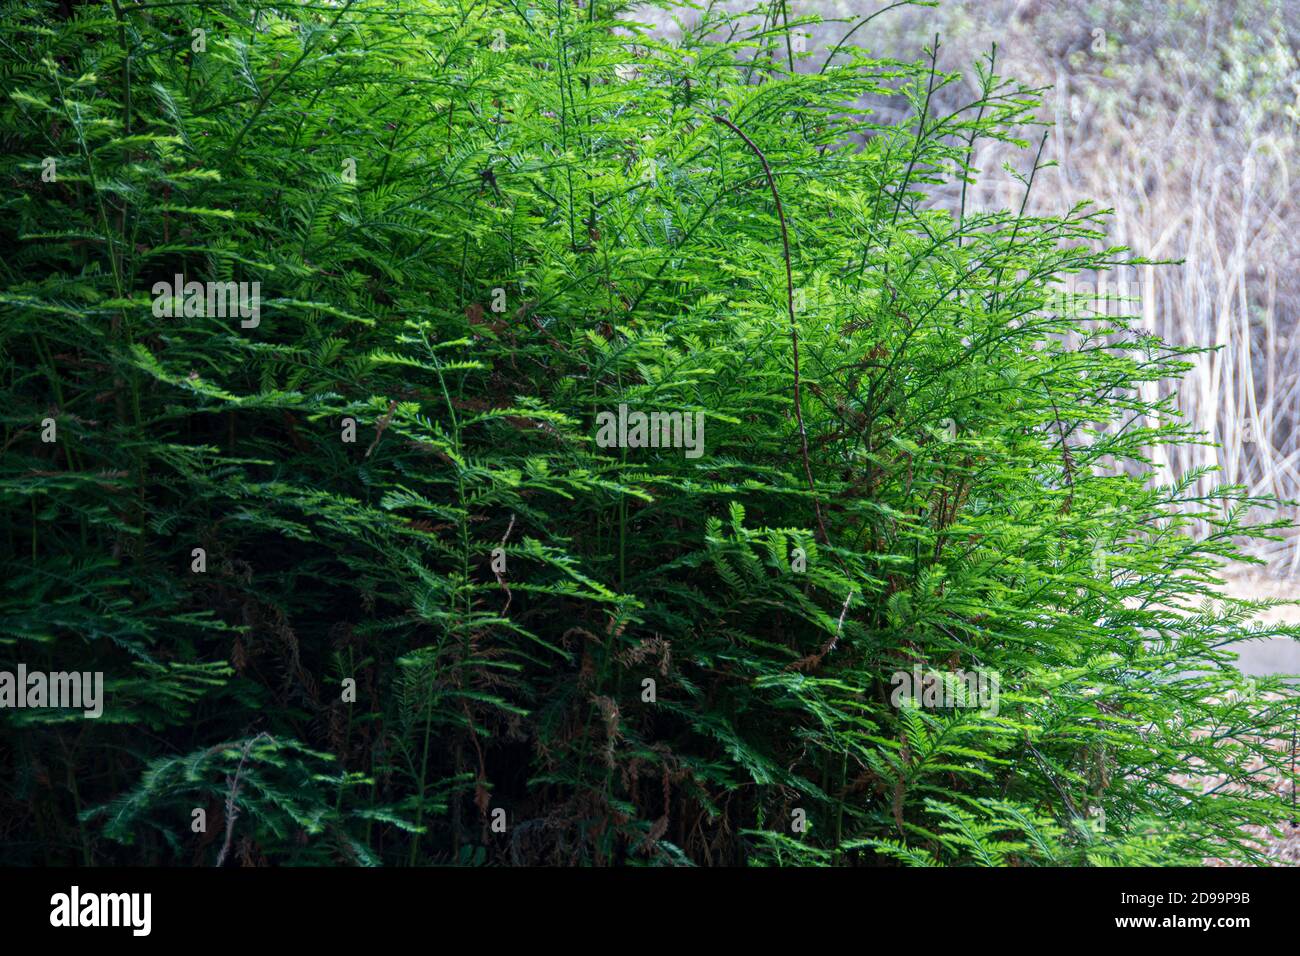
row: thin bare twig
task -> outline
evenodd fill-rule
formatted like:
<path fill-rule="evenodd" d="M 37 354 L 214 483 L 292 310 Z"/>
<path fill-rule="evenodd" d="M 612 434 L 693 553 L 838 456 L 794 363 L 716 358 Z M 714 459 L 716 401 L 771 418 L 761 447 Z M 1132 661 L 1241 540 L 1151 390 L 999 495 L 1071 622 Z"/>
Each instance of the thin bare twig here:
<path fill-rule="evenodd" d="M 238 811 L 236 801 L 239 790 L 239 778 L 251 748 L 257 741 L 263 738 L 274 741 L 269 734 L 262 732 L 247 741 L 242 752 L 241 759 L 233 778 L 228 778 L 229 786 L 225 807 L 226 824 L 224 841 L 215 865 L 220 868 L 224 863 L 230 849 L 233 836 L 233 830 Z"/>
<path fill-rule="evenodd" d="M 508 612 L 512 599 L 512 593 L 502 574 L 498 572 L 493 564 L 492 569 L 498 583 L 501 588 L 505 591 L 507 599 L 501 613 L 504 615 Z M 501 547 L 504 547 L 513 529 L 516 519 L 516 515 L 512 512 L 507 529 L 501 540 Z"/>
<path fill-rule="evenodd" d="M 769 163 L 761 149 L 736 125 L 725 117 L 716 114 L 712 117 L 715 122 L 726 126 L 739 136 L 757 157 L 762 165 L 775 205 L 780 227 L 787 288 L 787 301 L 792 347 L 794 408 L 798 426 L 802 462 L 807 482 L 809 486 L 817 523 L 823 542 L 829 546 L 830 542 L 823 519 L 815 483 L 810 464 L 806 429 L 802 413 L 799 343 L 794 304 L 792 269 L 787 226 L 782 204 Z"/>
<path fill-rule="evenodd" d="M 387 411 L 384 417 L 378 422 L 375 437 L 365 453 L 364 457 L 368 459 L 379 443 L 386 429 L 389 425 L 397 405 L 397 401 L 391 400 Z"/>
<path fill-rule="evenodd" d="M 1061 515 L 1069 512 L 1072 505 L 1074 490 L 1074 464 L 1067 440 L 1067 434 L 1062 423 L 1059 411 L 1049 388 L 1048 394 L 1061 444 L 1064 478 L 1067 485 L 1067 496 L 1060 509 Z"/>
<path fill-rule="evenodd" d="M 760 161 L 774 202 L 780 227 L 786 281 L 787 301 L 793 361 L 793 397 L 800 442 L 801 460 L 809 488 L 818 529 L 823 543 L 830 549 L 831 543 L 824 521 L 817 490 L 810 463 L 807 432 L 802 413 L 801 384 L 798 330 L 795 312 L 791 257 L 787 225 L 782 202 L 769 164 L 762 150 L 735 124 L 718 113 L 711 116 L 715 122 L 727 127 L 739 136 Z M 844 621 L 854 590 L 850 588 L 843 605 L 837 624 L 836 632 L 819 653 L 803 659 L 790 666 L 816 667 L 825 655 L 835 648 L 841 635 Z M 850 573 L 832 549 L 830 554 L 848 579 Z"/>

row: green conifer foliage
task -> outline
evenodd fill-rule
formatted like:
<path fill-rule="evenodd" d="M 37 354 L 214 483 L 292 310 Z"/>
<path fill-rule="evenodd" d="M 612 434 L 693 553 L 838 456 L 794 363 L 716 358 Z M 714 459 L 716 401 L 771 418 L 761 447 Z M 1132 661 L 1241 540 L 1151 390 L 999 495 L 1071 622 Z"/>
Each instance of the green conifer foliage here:
<path fill-rule="evenodd" d="M 1223 597 L 1214 574 L 1244 540 L 1279 527 L 1238 487 L 1202 499 L 1140 458 L 1143 445 L 1197 441 L 1167 402 L 1145 402 L 1140 385 L 1180 375 L 1190 352 L 1154 341 L 1132 316 L 1101 315 L 1053 294 L 1066 275 L 1139 260 L 1105 242 L 1105 213 L 1084 205 L 1047 218 L 950 202 L 975 175 L 1013 175 L 1028 196 L 1041 163 L 1038 93 L 997 74 L 995 56 L 970 67 L 981 93 L 956 114 L 936 115 L 933 92 L 959 77 L 867 54 L 869 24 L 826 59 L 797 53 L 784 3 L 743 20 L 709 7 L 671 43 L 637 26 L 627 3 L 340 0 L 291 4 L 19 1 L 0 13 L 0 543 L 0 665 L 105 674 L 103 717 L 50 708 L 0 710 L 0 862 L 187 864 L 1164 864 L 1259 858 L 1242 825 L 1282 825 L 1292 812 L 1277 786 L 1296 772 L 1278 729 L 1295 725 L 1295 700 L 1278 677 L 1248 684 L 1232 666 L 1234 644 L 1292 630 L 1250 623 L 1262 605 Z M 894 702 L 894 675 L 921 667 L 996 676 L 997 707 Z M 699 456 L 688 447 L 603 447 L 597 421 L 622 407 L 698 421 Z M 256 316 L 158 291 L 177 277 L 260 289 Z M 966 163 L 976 138 L 1017 139 L 1029 130 L 1018 170 L 974 171 Z M 904 122 L 876 123 L 872 103 L 909 103 Z"/>

